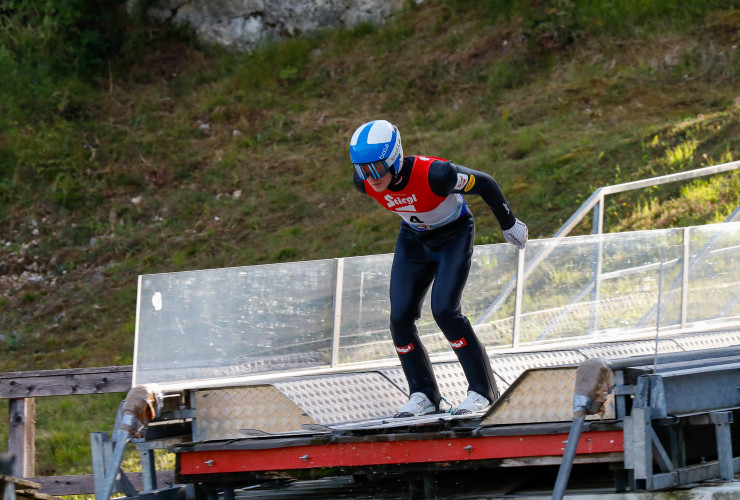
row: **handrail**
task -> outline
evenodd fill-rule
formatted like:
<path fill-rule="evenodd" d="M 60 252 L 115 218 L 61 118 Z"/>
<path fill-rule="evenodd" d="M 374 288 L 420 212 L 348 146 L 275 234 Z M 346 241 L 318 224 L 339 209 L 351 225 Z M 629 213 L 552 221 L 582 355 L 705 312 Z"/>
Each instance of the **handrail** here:
<path fill-rule="evenodd" d="M 594 218 L 592 234 L 603 234 L 603 204 L 605 196 L 633 190 L 723 173 L 729 171 L 740 169 L 740 161 L 735 161 L 718 165 L 646 179 L 613 185 L 598 188 L 573 214 L 554 235 L 553 238 L 561 238 L 567 236 L 583 219 L 589 211 L 594 210 Z M 499 310 L 514 290 L 518 276 L 514 275 L 507 283 L 504 289 L 481 316 L 475 320 L 474 325 L 479 325 L 487 322 L 489 318 Z M 552 246 L 546 248 L 524 267 L 524 273 L 519 279 L 523 282 L 556 247 Z M 727 221 L 734 221 L 740 217 L 740 205 L 730 216 Z"/>
<path fill-rule="evenodd" d="M 709 175 L 713 175 L 733 170 L 740 169 L 740 161 L 737 161 L 662 176 L 624 183 L 601 187 L 597 189 L 553 236 L 555 238 L 565 236 L 584 218 L 586 213 L 592 209 L 608 195 L 685 180 L 693 179 Z M 598 231 L 594 231 L 594 234 L 601 234 L 603 227 Z"/>

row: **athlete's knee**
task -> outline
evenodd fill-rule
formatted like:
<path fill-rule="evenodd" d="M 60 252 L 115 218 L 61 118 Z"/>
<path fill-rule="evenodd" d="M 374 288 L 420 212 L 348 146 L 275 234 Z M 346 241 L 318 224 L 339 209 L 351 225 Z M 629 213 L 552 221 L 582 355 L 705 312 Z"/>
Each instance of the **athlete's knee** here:
<path fill-rule="evenodd" d="M 390 316 L 390 326 L 391 330 L 402 330 L 412 328 L 418 318 L 414 311 L 401 309 L 392 308 Z"/>
<path fill-rule="evenodd" d="M 444 332 L 445 329 L 458 327 L 462 325 L 466 322 L 466 318 L 461 314 L 459 306 L 442 305 L 442 306 L 437 305 L 432 307 L 432 314 L 435 321 Z"/>
<path fill-rule="evenodd" d="M 418 344 L 418 336 L 415 330 L 414 324 L 391 322 L 390 325 L 390 331 L 393 342 L 399 354 L 405 354 L 407 347 L 411 344 Z"/>

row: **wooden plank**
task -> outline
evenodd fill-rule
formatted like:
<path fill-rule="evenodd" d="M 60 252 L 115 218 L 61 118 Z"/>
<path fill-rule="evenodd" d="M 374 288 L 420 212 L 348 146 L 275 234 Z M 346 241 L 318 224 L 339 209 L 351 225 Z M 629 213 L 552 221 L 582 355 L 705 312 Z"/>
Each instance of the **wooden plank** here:
<path fill-rule="evenodd" d="M 40 477 L 30 478 L 32 482 L 40 483 L 39 491 L 51 495 L 77 495 L 94 494 L 94 481 L 92 473 L 88 475 L 63 476 L 45 477 Z M 174 471 L 156 471 L 157 483 L 157 488 L 163 488 L 174 484 Z M 138 491 L 143 491 L 143 481 L 141 472 L 126 472 L 127 477 Z"/>
<path fill-rule="evenodd" d="M 533 457 L 511 458 L 503 459 L 498 465 L 498 467 L 522 467 L 552 465 L 560 465 L 562 461 L 563 456 L 542 456 L 540 457 Z M 623 452 L 609 452 L 607 453 L 600 453 L 576 456 L 573 461 L 574 464 L 609 463 L 622 463 L 624 456 Z"/>
<path fill-rule="evenodd" d="M 35 426 L 36 410 L 35 399 L 30 398 L 10 399 L 9 404 L 9 425 L 8 452 L 16 458 L 13 467 L 13 475 L 20 477 L 35 476 Z"/>
<path fill-rule="evenodd" d="M 58 497 L 39 492 L 35 490 L 25 490 L 21 491 L 16 491 L 16 499 L 37 500 L 63 500 Z"/>
<path fill-rule="evenodd" d="M 41 484 L 30 479 L 15 476 L 7 475 L 0 475 L 0 483 L 11 483 L 15 485 L 15 490 L 17 491 L 27 489 L 37 489 L 41 488 Z"/>
<path fill-rule="evenodd" d="M 132 372 L 132 365 L 125 365 L 123 366 L 91 367 L 84 368 L 62 369 L 41 370 L 13 372 L 0 372 L 0 379 L 9 379 L 25 377 L 48 376 L 74 374 L 79 374 L 83 375 L 88 374 L 126 372 Z"/>
<path fill-rule="evenodd" d="M 95 394 L 125 392 L 131 389 L 132 377 L 132 366 L 114 366 L 109 367 L 57 370 L 44 370 L 32 372 L 12 372 L 0 373 L 0 397 L 4 399 L 49 396 L 61 396 L 83 394 Z"/>
<path fill-rule="evenodd" d="M 18 477 L 6 475 L 0 475 L 0 486 L 7 484 L 14 484 L 15 498 L 21 499 L 44 500 L 61 500 L 56 497 L 37 491 L 41 486 L 41 483 L 30 481 L 30 480 Z"/>

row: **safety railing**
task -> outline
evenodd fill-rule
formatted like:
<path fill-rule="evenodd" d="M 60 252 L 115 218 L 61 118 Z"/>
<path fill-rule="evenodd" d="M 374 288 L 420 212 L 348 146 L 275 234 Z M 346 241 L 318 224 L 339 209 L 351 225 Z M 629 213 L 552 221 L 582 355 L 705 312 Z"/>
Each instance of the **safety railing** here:
<path fill-rule="evenodd" d="M 730 170 L 740 166 L 737 162 L 659 178 L 599 189 L 552 239 L 531 240 L 524 251 L 507 244 L 476 246 L 470 276 L 463 297 L 463 312 L 470 317 L 481 340 L 489 347 L 520 347 L 567 341 L 602 340 L 644 332 L 683 328 L 700 323 L 722 324 L 740 319 L 740 265 L 740 223 L 601 235 L 601 222 L 593 225 L 598 234 L 563 238 L 590 210 L 598 208 L 593 220 L 599 221 L 605 195 Z M 397 359 L 388 330 L 389 309 L 388 290 L 392 254 L 140 276 L 139 281 L 133 383 L 178 382 L 227 377 L 246 377 L 279 371 L 335 367 Z M 417 327 L 430 354 L 446 354 L 450 347 L 434 323 L 427 303 Z"/>
<path fill-rule="evenodd" d="M 606 196 L 676 182 L 690 180 L 740 169 L 740 160 L 723 164 L 636 181 L 598 188 L 574 213 L 555 234 L 554 239 L 566 237 L 593 210 L 592 234 L 602 234 L 604 229 L 604 221 L 603 216 Z M 549 255 L 548 251 L 544 251 L 536 258 L 530 261 L 527 266 L 517 273 L 516 279 L 521 281 L 510 280 L 502 291 L 476 323 L 483 323 L 507 300 L 514 290 L 520 288 L 521 282 L 526 279 L 530 271 L 536 268 Z M 740 205 L 728 217 L 724 222 L 734 222 L 740 218 Z M 599 276 L 598 268 L 600 265 L 598 259 L 600 252 L 595 249 L 595 257 L 593 264 L 596 268 L 595 276 Z M 594 300 L 598 300 L 598 283 L 595 283 L 592 292 L 594 296 Z"/>

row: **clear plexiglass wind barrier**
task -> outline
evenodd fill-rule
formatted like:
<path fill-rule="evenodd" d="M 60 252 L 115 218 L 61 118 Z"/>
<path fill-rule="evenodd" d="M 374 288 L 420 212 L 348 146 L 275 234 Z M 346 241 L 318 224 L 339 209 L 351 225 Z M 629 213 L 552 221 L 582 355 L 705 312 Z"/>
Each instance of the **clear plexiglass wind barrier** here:
<path fill-rule="evenodd" d="M 740 222 L 697 227 L 532 240 L 522 252 L 508 244 L 477 246 L 461 307 L 488 348 L 531 347 L 556 342 L 613 340 L 642 333 L 649 336 L 703 323 L 712 328 L 740 320 Z M 390 309 L 388 287 L 393 254 L 148 275 L 139 276 L 133 384 L 179 382 L 348 365 L 355 363 L 397 359 L 388 327 Z M 448 353 L 451 348 L 434 323 L 427 300 L 417 326 L 424 345 L 432 355 Z"/>

